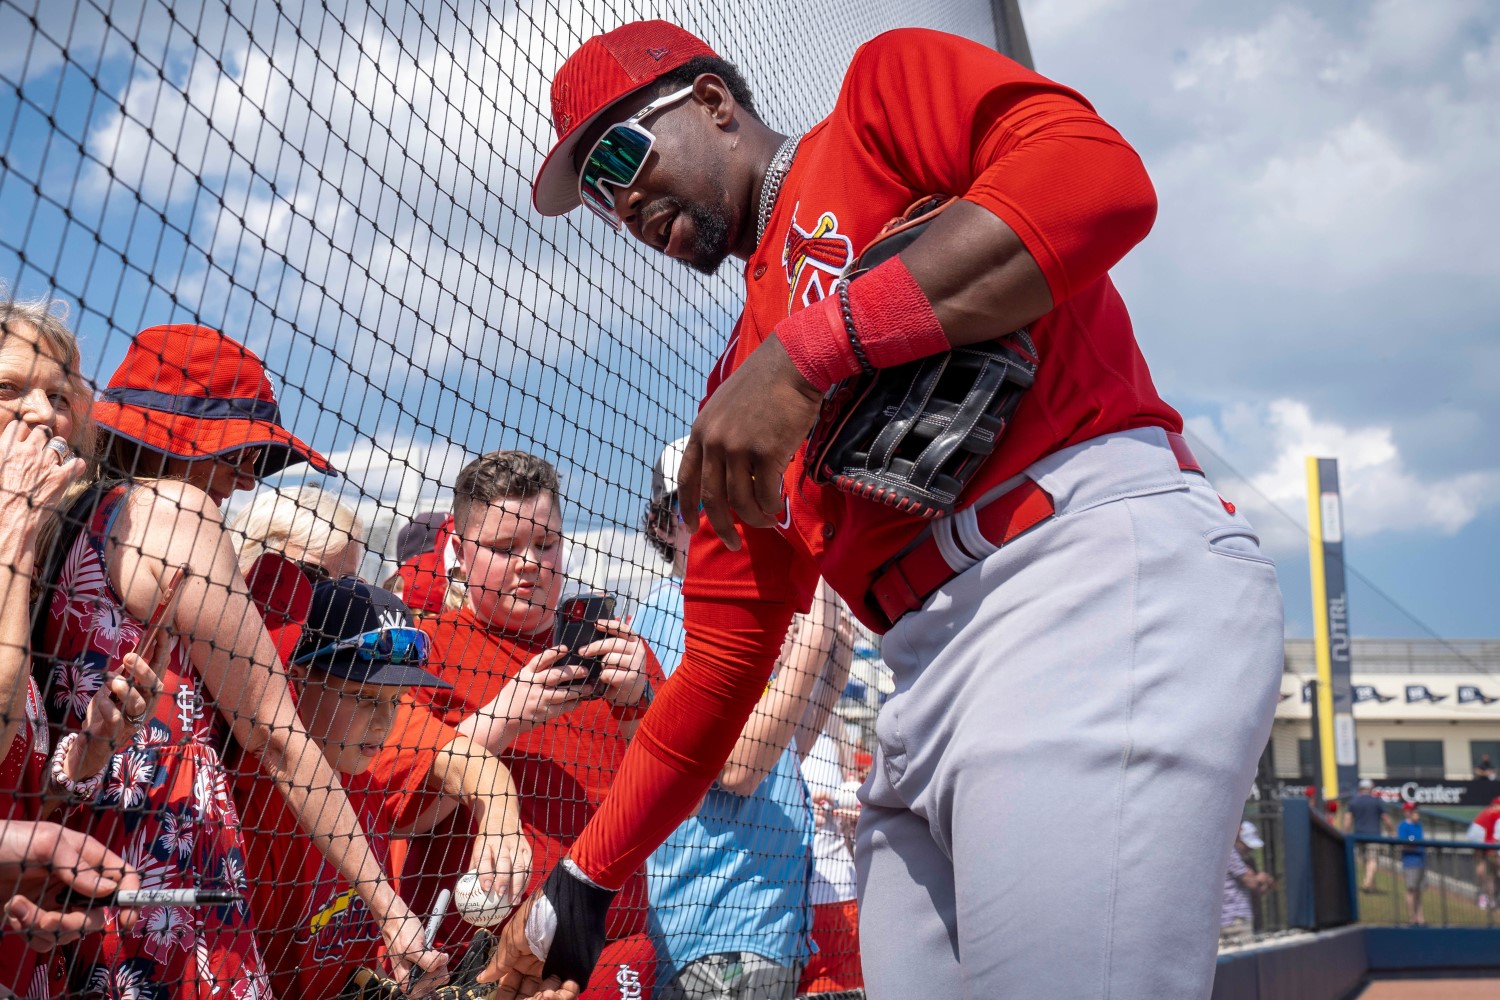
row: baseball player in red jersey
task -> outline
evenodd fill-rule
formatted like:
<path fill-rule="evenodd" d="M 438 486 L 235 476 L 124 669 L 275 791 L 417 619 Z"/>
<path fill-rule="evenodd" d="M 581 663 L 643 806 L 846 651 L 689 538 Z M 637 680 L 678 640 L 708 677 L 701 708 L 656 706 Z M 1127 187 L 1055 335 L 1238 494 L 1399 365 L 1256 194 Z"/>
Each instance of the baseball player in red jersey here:
<path fill-rule="evenodd" d="M 685 582 L 686 656 L 646 718 L 602 809 L 509 931 L 493 972 L 517 996 L 573 997 L 598 952 L 602 915 L 614 889 L 689 811 L 717 772 L 765 682 L 791 614 L 807 604 L 820 571 L 866 624 L 883 634 L 882 655 L 898 682 L 877 723 L 879 753 L 865 786 L 857 841 L 864 973 L 869 996 L 882 1000 L 922 996 L 1207 998 L 1212 980 L 1223 861 L 1271 721 L 1282 662 L 1282 607 L 1273 567 L 1244 518 L 1208 484 L 1181 438 L 1181 417 L 1158 396 L 1108 271 L 1151 228 L 1156 198 L 1138 156 L 1081 96 L 977 44 L 933 31 L 905 29 L 878 36 L 857 51 L 830 115 L 800 138 L 780 135 L 758 119 L 745 81 L 701 40 L 661 21 L 630 24 L 587 41 L 560 68 L 551 87 L 557 141 L 537 176 L 532 200 L 545 215 L 583 206 L 667 255 L 708 272 L 732 255 L 744 261 L 746 306 L 711 376 L 681 471 L 682 510 L 697 526 Z M 933 521 L 809 477 L 803 445 L 829 387 L 933 357 L 953 358 L 1025 328 L 1035 375 L 999 439 L 944 516 Z M 932 195 L 958 197 L 905 250 L 847 284 L 841 275 L 889 220 Z M 1096 804 L 1087 823 L 1058 824 L 1058 810 L 1081 800 Z"/>

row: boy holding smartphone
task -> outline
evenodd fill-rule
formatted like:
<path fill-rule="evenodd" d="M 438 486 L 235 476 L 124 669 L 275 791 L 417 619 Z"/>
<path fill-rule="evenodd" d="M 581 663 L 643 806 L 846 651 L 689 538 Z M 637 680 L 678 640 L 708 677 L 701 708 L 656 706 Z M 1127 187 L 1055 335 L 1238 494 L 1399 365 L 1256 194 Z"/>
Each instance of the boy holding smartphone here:
<path fill-rule="evenodd" d="M 522 827 L 535 852 L 533 885 L 563 857 L 608 790 L 631 737 L 650 700 L 651 684 L 661 684 L 661 669 L 643 641 L 615 618 L 594 621 L 595 641 L 564 654 L 554 643 L 564 579 L 560 482 L 556 469 L 540 457 L 517 451 L 495 451 L 481 456 L 462 470 L 455 483 L 454 514 L 460 565 L 468 588 L 465 607 L 419 623 L 432 640 L 430 670 L 450 687 L 417 689 L 414 697 L 443 721 L 507 763 L 520 791 Z M 609 940 L 588 999 L 649 997 L 655 957 L 645 933 L 645 875 L 638 871 L 612 906 L 607 925 Z M 437 894 L 466 870 L 470 827 L 462 810 L 428 836 L 408 843 L 399 890 L 419 912 L 428 912 Z M 473 929 L 451 914 L 437 935 L 438 946 L 451 951 L 466 942 Z M 603 608 L 586 601 L 573 622 L 586 634 L 585 619 Z M 590 668 L 570 653 L 597 661 L 597 682 L 589 683 Z"/>
<path fill-rule="evenodd" d="M 427 671 L 428 642 L 401 601 L 389 592 L 348 577 L 320 582 L 313 590 L 305 628 L 286 646 L 298 710 L 309 735 L 339 775 L 376 857 L 388 871 L 390 838 L 423 833 L 462 804 L 482 820 L 483 838 L 473 859 L 464 858 L 500 891 L 519 893 L 531 863 L 530 850 L 520 833 L 515 787 L 502 763 L 441 723 L 406 697 L 409 690 L 441 688 L 445 683 Z M 276 789 L 252 763 L 241 762 L 234 790 L 246 844 L 244 867 L 257 941 L 275 996 L 332 1000 L 357 968 L 381 966 L 382 938 L 360 895 L 344 881 L 305 834 Z M 394 771 L 375 766 L 387 746 L 400 747 L 403 767 Z"/>

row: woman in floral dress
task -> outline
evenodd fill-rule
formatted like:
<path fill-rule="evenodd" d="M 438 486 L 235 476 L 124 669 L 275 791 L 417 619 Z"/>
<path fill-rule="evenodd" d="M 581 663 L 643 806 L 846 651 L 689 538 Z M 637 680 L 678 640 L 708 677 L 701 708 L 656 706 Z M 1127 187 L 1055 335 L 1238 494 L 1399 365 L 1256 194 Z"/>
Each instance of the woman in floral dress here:
<path fill-rule="evenodd" d="M 47 446 L 53 434 L 76 449 L 86 446 L 88 395 L 78 374 L 78 351 L 72 334 L 44 304 L 0 301 L 0 756 L 0 824 L 39 818 L 49 750 L 48 734 L 41 723 L 38 693 L 31 681 L 26 651 L 30 630 L 30 583 L 47 506 L 59 501 L 70 484 L 84 472 L 84 461 L 74 459 L 65 467 L 61 455 Z M 0 928 L 0 986 L 22 995 L 31 991 L 36 956 L 16 926 Z M 0 884 L 0 900 L 9 900 L 17 887 Z"/>
<path fill-rule="evenodd" d="M 100 838 L 139 870 L 144 887 L 245 890 L 243 841 L 221 753 L 231 737 L 258 759 L 265 780 L 274 781 L 312 839 L 377 916 L 397 975 L 404 977 L 414 964 L 440 978 L 447 958 L 422 948 L 420 924 L 382 875 L 344 791 L 322 754 L 309 741 L 295 710 L 276 648 L 255 611 L 218 509 L 234 490 L 252 488 L 260 477 L 302 460 L 330 472 L 327 462 L 281 427 L 271 383 L 256 355 L 215 331 L 193 325 L 150 328 L 138 335 L 94 411 L 105 438 L 106 473 L 129 477 L 109 487 L 68 551 L 48 605 L 44 648 L 55 665 L 45 701 L 73 727 L 99 679 L 144 641 L 145 623 L 162 614 L 172 633 L 152 656 L 163 680 L 163 694 L 132 744 L 114 757 L 102 788 L 84 789 L 67 822 Z M 81 942 L 68 976 L 68 995 L 135 1000 L 269 997 L 247 904 L 204 908 L 148 907 L 128 933 L 110 923 L 102 937 Z"/>

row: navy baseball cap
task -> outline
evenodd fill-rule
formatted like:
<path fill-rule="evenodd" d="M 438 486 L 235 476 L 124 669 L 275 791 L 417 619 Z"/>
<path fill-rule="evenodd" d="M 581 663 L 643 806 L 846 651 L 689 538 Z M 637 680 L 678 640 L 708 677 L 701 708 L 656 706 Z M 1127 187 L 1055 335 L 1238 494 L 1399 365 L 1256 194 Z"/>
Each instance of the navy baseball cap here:
<path fill-rule="evenodd" d="M 319 582 L 314 589 L 306 623 L 291 662 L 347 679 L 380 686 L 416 686 L 448 689 L 452 686 L 423 669 L 427 663 L 430 644 L 427 635 L 417 627 L 407 606 L 391 592 L 351 577 Z"/>

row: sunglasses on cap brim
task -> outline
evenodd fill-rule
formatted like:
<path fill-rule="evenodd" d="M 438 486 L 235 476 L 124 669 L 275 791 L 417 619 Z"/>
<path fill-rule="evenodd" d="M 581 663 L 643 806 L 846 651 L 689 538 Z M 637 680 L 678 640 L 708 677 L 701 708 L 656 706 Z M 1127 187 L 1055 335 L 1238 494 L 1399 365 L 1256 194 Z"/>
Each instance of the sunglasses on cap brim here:
<path fill-rule="evenodd" d="M 648 116 L 691 95 L 693 90 L 692 85 L 651 102 L 624 121 L 611 125 L 594 144 L 584 162 L 579 175 L 579 195 L 582 203 L 617 231 L 623 227 L 615 211 L 615 189 L 627 188 L 637 179 L 655 143 L 655 137 L 641 122 Z"/>
<path fill-rule="evenodd" d="M 410 626 L 398 626 L 374 630 L 331 643 L 313 651 L 296 657 L 292 663 L 305 664 L 319 657 L 344 652 L 351 652 L 364 661 L 422 665 L 427 662 L 430 650 L 429 636 L 421 629 Z"/>

